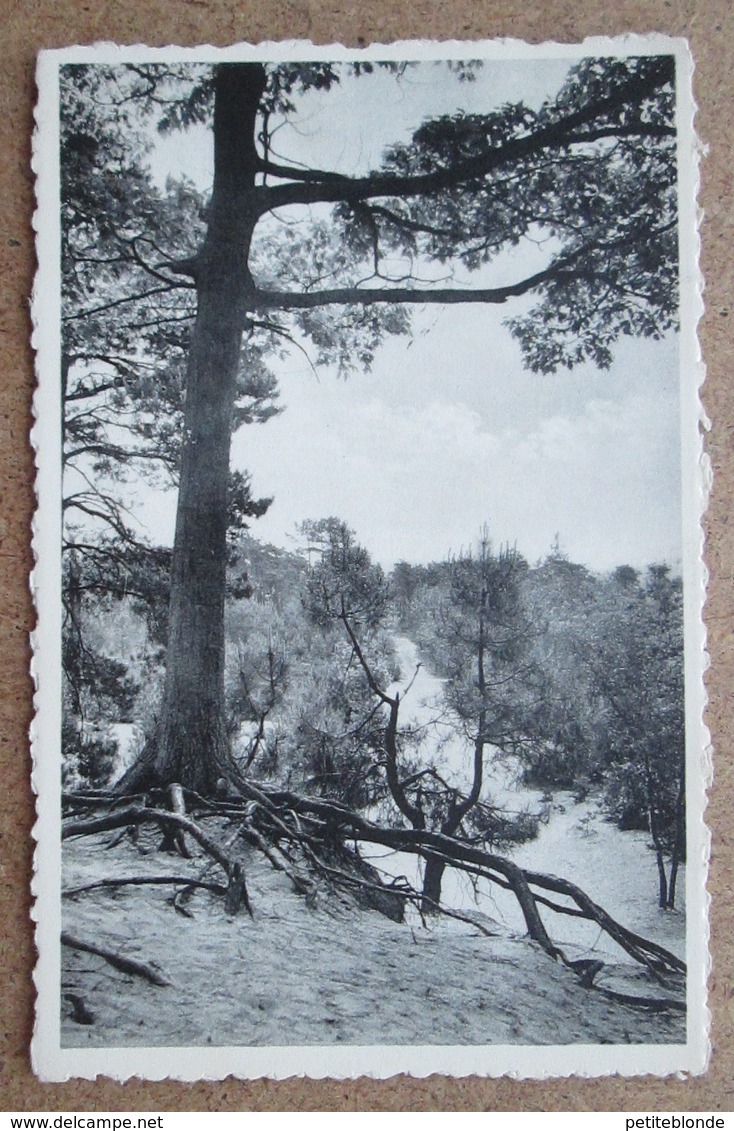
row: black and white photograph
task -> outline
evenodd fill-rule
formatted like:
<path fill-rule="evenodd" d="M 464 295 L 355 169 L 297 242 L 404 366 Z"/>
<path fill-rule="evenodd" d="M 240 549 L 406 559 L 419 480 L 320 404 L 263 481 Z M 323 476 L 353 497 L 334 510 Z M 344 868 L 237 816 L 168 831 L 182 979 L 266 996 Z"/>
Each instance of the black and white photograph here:
<path fill-rule="evenodd" d="M 38 1002 L 33 1058 L 40 1077 L 390 1076 L 393 1072 L 538 1076 L 702 1072 L 708 1057 L 705 790 L 708 778 L 700 518 L 708 486 L 701 437 L 695 142 L 690 59 L 683 41 L 656 37 L 531 46 L 519 42 L 409 43 L 358 50 L 298 43 L 222 49 L 72 48 L 40 55 L 34 152 L 38 269 L 33 308 L 38 383 L 33 437 L 37 460 L 34 783 L 38 797 L 35 897 Z"/>

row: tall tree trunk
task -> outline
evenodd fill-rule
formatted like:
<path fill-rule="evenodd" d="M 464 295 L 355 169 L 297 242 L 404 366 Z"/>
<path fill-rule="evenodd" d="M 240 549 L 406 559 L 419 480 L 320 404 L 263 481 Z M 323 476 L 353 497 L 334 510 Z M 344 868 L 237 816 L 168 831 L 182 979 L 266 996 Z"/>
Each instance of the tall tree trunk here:
<path fill-rule="evenodd" d="M 658 876 L 658 904 L 661 909 L 666 909 L 668 905 L 668 888 L 663 845 L 659 835 L 657 819 L 654 804 L 650 801 L 648 815 L 649 825 L 655 851 Z"/>
<path fill-rule="evenodd" d="M 471 791 L 460 804 L 456 797 L 450 802 L 448 813 L 440 827 L 440 833 L 445 836 L 454 836 L 468 812 L 475 806 L 480 796 L 483 780 L 484 752 L 486 744 L 480 732 L 474 743 L 474 770 Z M 421 910 L 423 914 L 437 913 L 437 905 L 440 901 L 443 875 L 445 868 L 445 862 L 427 857 L 422 888 L 422 900 Z M 486 726 L 486 712 L 482 709 L 480 713 L 480 731 Z M 483 673 L 481 679 L 484 688 Z"/>
<path fill-rule="evenodd" d="M 656 846 L 656 858 L 658 874 L 658 885 L 659 889 L 658 906 L 662 909 L 668 909 L 668 887 L 664 856 L 662 849 Z"/>
<path fill-rule="evenodd" d="M 646 783 L 649 827 L 655 851 L 658 876 L 658 904 L 661 909 L 668 909 L 668 883 L 665 864 L 664 845 L 660 834 L 656 801 L 656 790 L 648 755 L 645 751 L 644 763 L 646 778 Z"/>
<path fill-rule="evenodd" d="M 675 907 L 676 890 L 679 865 L 685 854 L 685 766 L 682 765 L 680 771 L 679 787 L 676 802 L 676 816 L 675 835 L 671 859 L 670 873 L 668 891 L 667 908 L 672 911 Z"/>
<path fill-rule="evenodd" d="M 421 910 L 423 914 L 436 914 L 439 908 L 441 897 L 443 875 L 445 870 L 445 862 L 441 858 L 427 855 L 426 859 L 421 894 Z"/>
<path fill-rule="evenodd" d="M 228 776 L 229 748 L 224 705 L 224 610 L 226 575 L 227 498 L 231 431 L 242 336 L 253 288 L 247 261 L 257 214 L 255 204 L 257 156 L 255 145 L 256 116 L 265 84 L 265 69 L 255 64 L 220 65 L 216 73 L 214 123 L 215 175 L 207 235 L 195 265 L 198 305 L 188 365 L 183 448 L 171 579 L 170 622 L 164 697 L 155 746 L 154 777 L 164 784 L 176 781 L 199 792 L 213 793 L 220 778 Z"/>
<path fill-rule="evenodd" d="M 66 677 L 73 706 L 73 711 L 77 716 L 77 727 L 79 739 L 81 741 L 84 720 L 81 694 L 82 682 L 82 596 L 79 560 L 77 549 L 73 545 L 68 554 L 68 572 L 64 593 L 64 608 L 66 619 L 62 657 L 63 670 Z"/>

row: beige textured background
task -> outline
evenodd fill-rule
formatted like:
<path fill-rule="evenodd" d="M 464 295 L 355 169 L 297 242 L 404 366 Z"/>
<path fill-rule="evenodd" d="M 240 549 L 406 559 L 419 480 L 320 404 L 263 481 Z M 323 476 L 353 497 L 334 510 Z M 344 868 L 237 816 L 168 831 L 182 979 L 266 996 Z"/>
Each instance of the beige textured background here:
<path fill-rule="evenodd" d="M 730 758 L 734 713 L 731 708 L 734 516 L 730 525 L 733 479 L 734 388 L 728 377 L 732 354 L 732 216 L 734 12 L 731 0 L 433 0 L 61 0 L 0 0 L 0 482 L 3 486 L 0 513 L 0 907 L 0 1110 L 122 1111 L 127 1110 L 549 1110 L 734 1110 L 734 951 L 731 940 L 734 918 L 729 897 L 734 861 L 734 774 Z M 31 1074 L 28 1055 L 33 1005 L 31 974 L 34 958 L 29 909 L 33 811 L 27 733 L 31 712 L 28 635 L 34 621 L 27 588 L 33 464 L 27 439 L 33 379 L 28 310 L 34 263 L 31 228 L 32 180 L 29 165 L 35 51 L 39 49 L 105 40 L 185 45 L 299 37 L 353 45 L 411 37 L 468 38 L 503 36 L 574 41 L 593 34 L 619 33 L 657 31 L 689 37 L 696 62 L 695 92 L 700 108 L 697 128 L 710 151 L 703 167 L 703 250 L 707 311 L 701 334 L 708 372 L 704 403 L 714 425 L 707 441 L 717 480 L 706 524 L 710 583 L 706 617 L 712 666 L 707 680 L 710 699 L 709 721 L 716 750 L 716 778 L 707 815 L 714 836 L 710 879 L 713 972 L 710 984 L 714 1048 L 708 1074 L 687 1080 L 665 1079 L 528 1081 L 430 1078 L 340 1082 L 300 1080 L 182 1084 L 97 1081 L 41 1086 Z"/>

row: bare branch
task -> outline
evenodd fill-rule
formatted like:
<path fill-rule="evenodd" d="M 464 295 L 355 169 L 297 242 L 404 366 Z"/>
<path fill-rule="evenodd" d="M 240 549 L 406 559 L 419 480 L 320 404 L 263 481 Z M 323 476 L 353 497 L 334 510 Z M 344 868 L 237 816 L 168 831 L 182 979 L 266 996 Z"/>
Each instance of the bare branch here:
<path fill-rule="evenodd" d="M 61 892 L 62 898 L 71 898 L 94 890 L 112 888 L 123 886 L 158 885 L 182 885 L 189 888 L 202 888 L 221 895 L 226 893 L 226 886 L 215 882 L 199 880 L 188 876 L 129 876 L 117 878 L 105 878 L 74 888 L 66 889 Z"/>
<path fill-rule="evenodd" d="M 111 965 L 122 972 L 143 977 L 152 984 L 164 987 L 173 984 L 160 971 L 150 964 L 122 956 L 108 947 L 78 939 L 67 931 L 61 931 L 61 943 L 70 948 L 93 954 L 103 958 Z"/>

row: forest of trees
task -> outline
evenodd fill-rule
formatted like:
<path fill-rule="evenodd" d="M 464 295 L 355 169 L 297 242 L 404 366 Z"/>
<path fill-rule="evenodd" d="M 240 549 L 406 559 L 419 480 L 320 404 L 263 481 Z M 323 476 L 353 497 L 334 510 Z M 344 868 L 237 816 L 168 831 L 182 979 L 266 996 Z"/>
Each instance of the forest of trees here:
<path fill-rule="evenodd" d="M 539 814 L 506 815 L 492 804 L 491 769 L 497 759 L 514 768 L 519 782 L 548 792 L 572 792 L 578 801 L 593 793 L 619 828 L 649 831 L 658 863 L 660 906 L 674 907 L 677 866 L 685 860 L 682 590 L 680 580 L 665 566 L 652 566 L 643 574 L 623 565 L 608 575 L 595 575 L 555 551 L 532 567 L 516 551 L 493 548 L 485 530 L 471 552 L 423 567 L 401 562 L 386 576 L 344 522 L 332 518 L 303 524 L 300 551 L 277 550 L 243 532 L 231 546 L 225 628 L 227 640 L 225 674 L 227 731 L 238 767 L 256 781 L 331 798 L 364 812 L 380 812 L 391 825 L 406 819 L 412 828 L 468 837 L 493 847 L 507 847 L 535 835 Z M 121 769 L 112 724 L 135 724 L 139 744 L 156 732 L 164 684 L 164 655 L 155 627 L 166 614 L 162 598 L 158 617 L 135 595 L 97 595 L 81 574 L 74 620 L 68 619 L 65 636 L 65 774 L 68 787 L 108 786 Z M 437 727 L 421 734 L 400 717 L 400 705 L 415 673 L 398 669 L 394 641 L 402 635 L 416 641 L 422 661 L 444 681 L 444 699 L 433 705 Z M 473 754 L 471 775 L 463 781 L 441 769 L 441 740 L 448 728 Z M 438 861 L 425 877 L 426 909 L 440 900 L 442 866 Z"/>
<path fill-rule="evenodd" d="M 516 893 L 532 938 L 558 958 L 536 906 L 562 890 L 652 970 L 682 968 L 667 952 L 626 933 L 571 883 L 525 872 L 497 853 L 533 837 L 542 813 L 505 813 L 492 799 L 492 767 L 504 763 L 527 787 L 595 796 L 618 828 L 646 830 L 657 862 L 660 907 L 674 908 L 678 867 L 686 859 L 681 579 L 664 564 L 594 573 L 554 548 L 538 563 L 492 541 L 492 530 L 466 531 L 466 551 L 429 564 L 399 563 L 386 574 L 342 517 L 305 517 L 292 552 L 259 542 L 253 532 L 273 500 L 255 496 L 248 473 L 229 469 L 232 435 L 279 413 L 277 365 L 288 349 L 305 350 L 313 365 L 343 374 L 368 369 L 386 337 L 410 334 L 410 309 L 419 304 L 503 304 L 526 369 L 545 374 L 587 363 L 606 369 L 621 335 L 661 338 L 675 330 L 678 305 L 674 67 L 667 55 L 576 62 L 558 93 L 535 111 L 518 102 L 480 114 L 444 114 L 386 150 L 382 167 L 359 177 L 286 162 L 277 156 L 276 135 L 306 97 L 327 99 L 346 75 L 363 80 L 376 69 L 400 77 L 397 64 L 65 65 L 61 75 L 62 386 L 64 412 L 63 775 L 69 798 L 158 798 L 152 820 L 175 823 L 164 843 L 183 848 L 183 830 L 226 865 L 231 887 L 242 875 L 186 816 L 186 805 L 255 805 L 262 824 L 241 813 L 246 835 L 305 892 L 311 889 L 289 855 L 272 856 L 285 836 L 317 870 L 335 875 L 313 843 L 374 890 L 380 879 L 354 862 L 345 840 L 364 838 L 422 856 L 421 915 L 441 909 L 443 872 L 451 864 L 489 876 Z M 204 125 L 213 136 L 214 173 L 211 197 L 185 179 L 157 182 L 150 163 L 156 137 Z M 176 533 L 172 549 L 142 531 L 128 507 L 131 482 L 177 491 Z M 422 663 L 443 683 L 433 726 L 413 727 L 404 709 L 416 671 L 402 670 L 395 650 L 401 637 L 414 642 Z M 489 286 L 496 259 L 526 239 L 544 247 L 545 265 Z M 96 823 L 70 822 L 68 836 L 147 819 L 147 809 L 113 809 Z M 471 753 L 463 779 L 441 762 L 448 735 Z M 447 82 L 471 82 L 475 64 L 446 65 Z M 121 758 L 124 729 L 138 737 L 133 758 Z M 458 267 L 477 287 L 445 282 Z"/>

